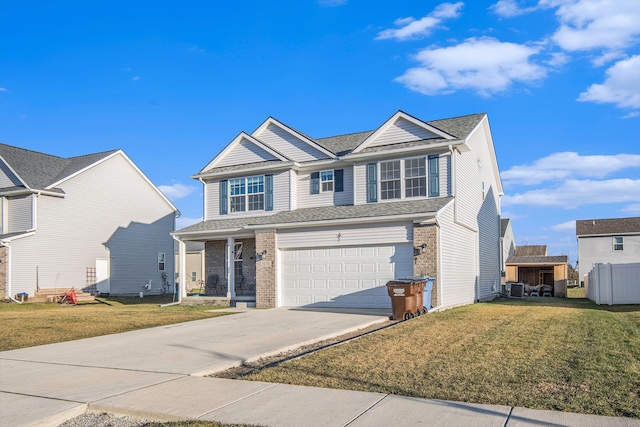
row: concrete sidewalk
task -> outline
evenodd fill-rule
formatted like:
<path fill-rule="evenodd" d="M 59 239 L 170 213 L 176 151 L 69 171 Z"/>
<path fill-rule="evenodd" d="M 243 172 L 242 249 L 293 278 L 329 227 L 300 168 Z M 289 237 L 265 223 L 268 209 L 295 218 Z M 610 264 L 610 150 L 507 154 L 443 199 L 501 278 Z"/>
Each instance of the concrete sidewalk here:
<path fill-rule="evenodd" d="M 0 353 L 0 427 L 54 426 L 83 413 L 88 409 L 147 417 L 162 420 L 195 419 L 273 426 L 345 426 L 377 426 L 426 424 L 436 426 L 468 425 L 481 426 L 640 426 L 640 419 L 602 417 L 492 405 L 483 405 L 410 398 L 402 396 L 202 377 L 204 373 L 214 372 L 250 359 L 355 330 L 386 319 L 387 313 L 368 311 L 341 312 L 275 309 L 271 310 L 254 310 L 234 315 L 127 333 Z"/>

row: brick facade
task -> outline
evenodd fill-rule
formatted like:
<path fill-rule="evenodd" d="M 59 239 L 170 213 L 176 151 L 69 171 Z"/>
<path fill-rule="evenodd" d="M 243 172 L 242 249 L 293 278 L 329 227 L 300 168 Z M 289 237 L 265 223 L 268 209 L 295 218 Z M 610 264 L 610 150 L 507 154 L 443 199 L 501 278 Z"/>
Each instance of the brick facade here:
<path fill-rule="evenodd" d="M 276 307 L 276 237 L 275 232 L 266 232 L 256 234 L 256 252 L 259 254 L 266 250 L 266 252 L 262 259 L 256 262 L 256 279 L 257 283 L 256 292 L 256 306 L 259 308 L 271 308 Z"/>
<path fill-rule="evenodd" d="M 422 225 L 420 224 L 414 224 L 413 233 L 413 244 L 414 248 L 421 248 L 421 244 L 426 244 L 425 252 L 421 252 L 416 256 L 414 256 L 414 275 L 421 276 L 438 277 L 438 240 L 437 225 L 433 224 Z M 438 295 L 438 289 L 440 285 L 437 279 L 433 285 L 431 297 L 431 306 L 436 308 L 439 304 Z"/>
<path fill-rule="evenodd" d="M 227 278 L 225 273 L 226 253 L 227 240 L 217 240 L 215 241 L 209 241 L 205 243 L 205 277 L 207 278 L 212 274 L 217 274 L 219 286 L 223 291 L 225 297 L 228 290 L 227 283 Z M 255 247 L 256 243 L 255 239 L 236 239 L 234 243 L 242 243 L 243 256 L 242 261 L 242 274 L 244 278 L 242 290 L 236 288 L 236 293 L 239 297 L 243 293 L 248 297 L 247 293 L 253 295 L 256 285 L 256 272 Z"/>
<path fill-rule="evenodd" d="M 8 299 L 7 292 L 7 253 L 8 249 L 4 246 L 0 246 L 0 300 Z"/>

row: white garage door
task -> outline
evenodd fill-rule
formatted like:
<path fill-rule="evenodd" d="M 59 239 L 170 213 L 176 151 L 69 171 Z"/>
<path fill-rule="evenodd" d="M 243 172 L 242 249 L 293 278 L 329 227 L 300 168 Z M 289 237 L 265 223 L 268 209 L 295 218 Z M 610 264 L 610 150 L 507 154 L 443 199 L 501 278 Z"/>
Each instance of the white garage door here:
<path fill-rule="evenodd" d="M 282 250 L 282 290 L 282 305 L 287 306 L 301 306 L 311 304 L 324 307 L 344 307 L 363 308 L 390 307 L 390 300 L 385 286 L 388 280 L 413 275 L 413 249 L 411 244 L 395 244 L 358 247 L 344 247 L 286 250 Z"/>

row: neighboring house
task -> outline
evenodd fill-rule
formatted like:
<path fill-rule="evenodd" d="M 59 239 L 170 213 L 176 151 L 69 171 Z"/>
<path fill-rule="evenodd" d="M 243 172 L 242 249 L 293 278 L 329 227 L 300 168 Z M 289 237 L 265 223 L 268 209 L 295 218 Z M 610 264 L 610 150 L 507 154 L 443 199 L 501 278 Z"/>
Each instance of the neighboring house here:
<path fill-rule="evenodd" d="M 204 281 L 204 268 L 205 264 L 204 249 L 204 243 L 200 242 L 187 242 L 185 250 L 186 255 L 185 274 L 186 274 L 185 281 L 188 290 L 200 288 Z M 178 254 L 176 252 L 176 264 L 178 276 L 180 275 L 178 258 Z"/>
<path fill-rule="evenodd" d="M 205 242 L 206 279 L 218 278 L 219 295 L 238 301 L 256 302 L 258 307 L 296 306 L 343 307 L 390 307 L 386 286 L 388 280 L 415 275 L 436 277 L 431 306 L 451 307 L 493 298 L 500 289 L 500 233 L 499 200 L 503 193 L 487 115 L 481 114 L 425 122 L 399 110 L 376 130 L 315 139 L 270 117 L 251 133 L 241 132 L 194 177 L 204 183 L 204 221 L 173 233 L 180 241 L 180 259 L 184 263 L 185 241 Z M 186 284 L 183 279 L 181 285 L 184 296 Z"/>
<path fill-rule="evenodd" d="M 596 263 L 613 264 L 636 263 L 640 262 L 640 217 L 625 218 L 576 220 L 576 233 L 578 244 L 578 256 L 579 280 L 584 281 L 584 277 L 590 272 Z"/>
<path fill-rule="evenodd" d="M 174 265 L 174 242 L 170 234 L 174 229 L 177 210 L 121 150 L 117 150 L 69 158 L 63 158 L 7 145 L 0 144 L 0 285 L 3 289 L 2 297 L 10 297 L 23 292 L 33 296 L 37 289 L 52 288 L 73 288 L 121 295 L 128 294 L 158 294 L 173 289 Z"/>
<path fill-rule="evenodd" d="M 506 260 L 511 256 L 515 256 L 516 250 L 515 239 L 510 219 L 506 218 L 501 218 L 501 225 L 501 270 L 502 284 L 506 284 Z"/>
<path fill-rule="evenodd" d="M 548 256 L 546 245 L 527 245 L 515 247 L 515 254 L 507 258 L 506 263 L 506 278 L 507 282 L 521 282 L 525 284 L 534 286 L 541 285 L 555 286 L 557 281 L 565 281 L 568 277 L 568 256 L 564 255 L 556 256 Z M 558 291 L 561 287 L 563 292 L 557 292 L 558 296 L 565 296 L 566 282 L 557 288 Z"/>

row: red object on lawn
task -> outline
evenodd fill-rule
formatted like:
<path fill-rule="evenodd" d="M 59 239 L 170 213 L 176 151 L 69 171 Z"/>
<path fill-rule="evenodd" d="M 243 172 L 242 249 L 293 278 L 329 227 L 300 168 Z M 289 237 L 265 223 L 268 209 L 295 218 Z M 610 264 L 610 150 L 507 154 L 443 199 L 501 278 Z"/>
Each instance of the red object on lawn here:
<path fill-rule="evenodd" d="M 74 289 L 71 289 L 71 290 L 64 293 L 60 301 L 60 304 L 70 304 L 74 305 L 77 304 L 77 297 Z"/>

